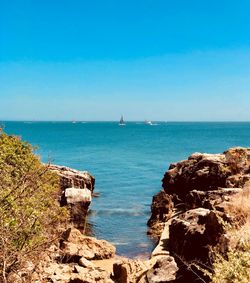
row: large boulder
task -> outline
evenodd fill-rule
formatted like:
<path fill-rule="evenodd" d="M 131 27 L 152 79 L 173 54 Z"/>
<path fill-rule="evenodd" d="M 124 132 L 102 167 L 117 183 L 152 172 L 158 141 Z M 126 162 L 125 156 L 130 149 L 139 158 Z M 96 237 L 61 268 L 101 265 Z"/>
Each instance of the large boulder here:
<path fill-rule="evenodd" d="M 131 283 L 138 282 L 143 283 L 145 282 L 144 278 L 146 273 L 150 267 L 149 263 L 146 261 L 127 259 L 123 259 L 123 260 L 116 262 L 113 266 L 113 278 L 115 282 L 120 283 Z"/>
<path fill-rule="evenodd" d="M 78 229 L 73 228 L 69 228 L 64 235 L 64 239 L 61 244 L 61 248 L 64 262 L 79 262 L 80 258 L 84 257 L 84 258 L 88 260 L 99 259 L 106 259 L 110 258 L 114 256 L 116 251 L 115 247 L 108 242 L 104 240 L 97 240 L 96 238 L 83 235 Z"/>
<path fill-rule="evenodd" d="M 153 283 L 174 282 L 178 268 L 176 263 L 173 257 L 169 256 L 158 256 L 148 260 L 130 259 L 124 259 L 116 262 L 113 266 L 113 278 L 115 282 L 120 283 L 136 283 L 134 282 L 143 283 Z"/>
<path fill-rule="evenodd" d="M 163 180 L 162 179 L 164 191 L 168 194 L 176 194 L 182 200 L 188 192 L 192 190 L 200 190 L 204 191 L 226 186 L 226 178 L 230 175 L 230 171 L 227 169 L 225 156 L 222 154 L 215 154 L 217 155 L 207 154 L 195 153 L 186 160 L 171 165 L 169 170 L 165 174 Z"/>
<path fill-rule="evenodd" d="M 147 282 L 150 283 L 155 283 L 174 282 L 176 278 L 176 276 L 178 269 L 177 265 L 173 257 L 169 256 L 164 256 L 162 257 L 158 257 L 155 263 L 152 267 L 152 268 L 148 270 L 146 274 Z"/>
<path fill-rule="evenodd" d="M 212 262 L 211 248 L 216 246 L 221 250 L 226 251 L 227 247 L 227 242 L 225 236 L 225 229 L 223 223 L 217 213 L 208 209 L 202 208 L 196 208 L 188 211 L 180 215 L 176 218 L 172 220 L 169 229 L 169 245 L 170 253 L 176 257 L 188 262 L 196 260 L 197 264 L 202 263 L 206 266 L 210 267 Z"/>

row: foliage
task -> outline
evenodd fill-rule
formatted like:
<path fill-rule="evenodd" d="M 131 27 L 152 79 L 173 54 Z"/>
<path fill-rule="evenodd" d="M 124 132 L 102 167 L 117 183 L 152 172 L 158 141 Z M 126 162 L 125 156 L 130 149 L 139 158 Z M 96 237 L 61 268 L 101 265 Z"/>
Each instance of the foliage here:
<path fill-rule="evenodd" d="M 218 257 L 214 265 L 214 274 L 212 277 L 212 283 L 250 283 L 250 241 L 248 245 L 243 248 L 237 248 L 236 250 L 232 250 L 228 252 L 228 256 L 227 260 L 222 257 Z"/>
<path fill-rule="evenodd" d="M 249 183 L 247 183 L 242 192 L 239 193 L 232 197 L 231 200 L 225 208 L 226 212 L 230 215 L 233 220 L 233 225 L 227 225 L 227 234 L 230 240 L 230 244 L 229 251 L 226 258 L 218 254 L 214 266 L 214 272 L 211 276 L 213 283 L 246 283 L 250 282 L 250 202 L 249 204 L 250 190 Z"/>
<path fill-rule="evenodd" d="M 59 207 L 57 200 L 59 185 L 58 177 L 53 173 L 49 171 L 47 166 L 41 163 L 38 156 L 34 154 L 34 148 L 27 143 L 22 141 L 19 137 L 6 135 L 1 129 L 0 134 L 0 247 L 0 269 L 1 273 L 0 277 L 0 281 L 7 282 L 7 275 L 19 269 L 25 261 L 38 256 L 44 249 L 58 237 L 58 231 L 59 225 L 63 223 L 66 215 L 65 210 Z"/>

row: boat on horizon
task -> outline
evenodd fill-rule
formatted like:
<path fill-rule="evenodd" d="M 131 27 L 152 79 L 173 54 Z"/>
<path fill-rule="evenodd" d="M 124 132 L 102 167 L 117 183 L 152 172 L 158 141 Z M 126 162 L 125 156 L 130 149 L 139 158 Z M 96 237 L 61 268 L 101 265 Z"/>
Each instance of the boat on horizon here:
<path fill-rule="evenodd" d="M 152 121 L 148 120 L 146 120 L 145 119 L 144 124 L 149 125 L 153 125 Z"/>
<path fill-rule="evenodd" d="M 125 126 L 126 125 L 123 118 L 123 116 L 122 114 L 120 121 L 119 122 L 119 126 Z"/>

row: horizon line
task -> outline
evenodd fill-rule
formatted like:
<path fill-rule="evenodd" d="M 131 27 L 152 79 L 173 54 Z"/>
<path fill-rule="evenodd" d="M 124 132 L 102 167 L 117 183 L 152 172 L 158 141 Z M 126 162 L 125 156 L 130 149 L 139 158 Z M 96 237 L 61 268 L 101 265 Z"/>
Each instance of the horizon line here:
<path fill-rule="evenodd" d="M 6 119 L 1 120 L 0 118 L 0 123 L 3 122 L 29 122 L 33 123 L 44 122 L 49 122 L 68 123 L 73 123 L 90 122 L 94 122 L 98 123 L 106 122 L 115 123 L 115 122 L 119 123 L 119 120 L 30 120 L 22 119 L 18 120 L 10 119 Z M 250 123 L 250 120 L 149 120 L 153 122 L 172 123 Z M 144 122 L 148 120 L 125 120 L 125 122 L 131 123 L 136 122 Z"/>

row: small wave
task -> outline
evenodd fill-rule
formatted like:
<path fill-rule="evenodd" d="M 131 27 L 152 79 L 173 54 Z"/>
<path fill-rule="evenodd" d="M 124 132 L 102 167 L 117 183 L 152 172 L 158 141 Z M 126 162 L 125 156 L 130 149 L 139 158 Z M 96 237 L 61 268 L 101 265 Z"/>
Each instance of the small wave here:
<path fill-rule="evenodd" d="M 112 242 L 111 240 L 111 244 L 115 245 L 116 246 L 124 246 L 130 244 L 127 242 Z"/>
<path fill-rule="evenodd" d="M 97 215 L 108 216 L 119 215 L 136 216 L 141 216 L 146 214 L 147 212 L 144 210 L 146 209 L 138 208 L 125 209 L 119 208 L 115 208 L 113 209 L 101 209 L 97 211 L 92 211 L 92 214 Z"/>

